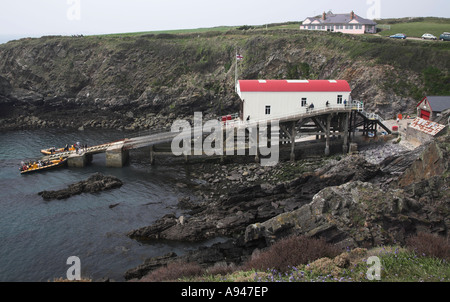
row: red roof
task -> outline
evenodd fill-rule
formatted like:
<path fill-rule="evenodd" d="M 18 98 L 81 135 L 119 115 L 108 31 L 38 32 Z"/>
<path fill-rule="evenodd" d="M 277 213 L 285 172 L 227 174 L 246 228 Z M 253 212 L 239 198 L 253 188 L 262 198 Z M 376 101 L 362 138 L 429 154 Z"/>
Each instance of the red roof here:
<path fill-rule="evenodd" d="M 351 92 L 350 86 L 348 82 L 344 80 L 239 80 L 240 91 L 243 92 Z"/>

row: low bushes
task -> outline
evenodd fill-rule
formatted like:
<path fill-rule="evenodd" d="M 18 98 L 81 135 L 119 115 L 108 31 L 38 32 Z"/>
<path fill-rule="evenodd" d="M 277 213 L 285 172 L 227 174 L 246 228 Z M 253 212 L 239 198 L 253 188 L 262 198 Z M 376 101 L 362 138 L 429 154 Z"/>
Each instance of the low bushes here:
<path fill-rule="evenodd" d="M 406 246 L 409 250 L 413 251 L 416 255 L 442 259 L 446 260 L 450 260 L 450 244 L 447 238 L 426 233 L 419 233 L 415 236 L 410 237 L 406 241 Z"/>
<path fill-rule="evenodd" d="M 241 266 L 218 265 L 204 270 L 199 264 L 174 262 L 155 270 L 140 281 L 175 281 L 179 280 L 228 281 L 285 281 L 289 282 L 320 281 L 340 282 L 345 281 L 367 281 L 366 274 L 368 267 L 366 259 L 370 254 L 380 256 L 381 264 L 381 278 L 383 282 L 420 281 L 450 281 L 449 269 L 450 247 L 447 238 L 424 233 L 420 233 L 407 239 L 405 248 L 398 247 L 394 249 L 384 248 L 378 252 L 356 249 L 342 253 L 342 251 L 323 239 L 312 238 L 305 236 L 293 236 L 282 239 L 255 255 Z"/>
<path fill-rule="evenodd" d="M 326 243 L 324 239 L 317 239 L 304 236 L 293 236 L 282 239 L 243 265 L 242 270 L 261 270 L 274 269 L 280 272 L 285 272 L 289 270 L 294 266 L 308 263 L 323 257 L 333 258 L 342 252 L 334 246 L 328 243 Z"/>
<path fill-rule="evenodd" d="M 161 267 L 153 271 L 139 281 L 148 282 L 175 281 L 181 278 L 195 277 L 199 276 L 203 274 L 203 268 L 199 265 L 195 263 L 172 262 L 167 265 L 168 266 Z"/>

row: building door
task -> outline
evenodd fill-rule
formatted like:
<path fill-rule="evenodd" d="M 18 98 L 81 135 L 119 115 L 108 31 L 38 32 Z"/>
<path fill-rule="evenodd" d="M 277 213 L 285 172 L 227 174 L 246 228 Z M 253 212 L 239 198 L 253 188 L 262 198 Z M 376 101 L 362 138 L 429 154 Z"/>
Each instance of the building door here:
<path fill-rule="evenodd" d="M 423 110 L 421 110 L 421 112 L 420 116 L 422 119 L 429 120 L 430 118 L 430 112 Z"/>

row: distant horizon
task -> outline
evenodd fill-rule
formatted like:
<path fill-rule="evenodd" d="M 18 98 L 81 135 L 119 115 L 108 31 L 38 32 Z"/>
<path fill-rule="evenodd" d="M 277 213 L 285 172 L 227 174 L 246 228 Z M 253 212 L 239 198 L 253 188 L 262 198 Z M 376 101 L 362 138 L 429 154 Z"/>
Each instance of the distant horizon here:
<path fill-rule="evenodd" d="M 0 34 L 0 45 L 11 41 L 29 38 L 41 38 L 47 36 L 57 36 L 68 37 L 76 35 L 94 36 L 101 35 L 115 35 L 135 33 L 159 32 L 182 31 L 186 30 L 207 29 L 217 28 L 224 27 L 237 27 L 246 25 L 251 26 L 261 26 L 275 24 L 283 24 L 301 22 L 305 20 L 301 20 L 297 21 L 284 21 L 274 22 L 263 24 L 250 24 L 228 25 L 218 25 L 207 27 L 182 28 L 166 29 L 159 29 L 149 30 L 135 31 L 113 32 L 86 33 L 68 33 L 64 34 L 58 33 L 31 34 Z M 429 16 L 405 16 L 403 17 L 392 17 L 377 19 L 372 19 L 375 20 L 404 19 L 407 18 L 427 18 L 450 19 L 449 17 Z"/>
<path fill-rule="evenodd" d="M 211 28 L 219 26 L 263 25 L 267 24 L 291 22 L 300 22 L 309 17 L 319 15 L 330 10 L 337 14 L 354 12 L 365 19 L 384 19 L 432 16 L 439 18 L 450 18 L 450 0 L 429 0 L 425 2 L 417 0 L 344 0 L 340 1 L 328 0 L 316 0 L 312 2 L 305 0 L 280 0 L 275 3 L 271 0 L 216 0 L 212 1 L 200 0 L 174 0 L 168 1 L 148 0 L 21 0 L 5 2 L 0 13 L 0 36 L 5 40 L 24 38 L 28 37 L 84 35 L 98 35 L 179 30 L 188 29 Z"/>

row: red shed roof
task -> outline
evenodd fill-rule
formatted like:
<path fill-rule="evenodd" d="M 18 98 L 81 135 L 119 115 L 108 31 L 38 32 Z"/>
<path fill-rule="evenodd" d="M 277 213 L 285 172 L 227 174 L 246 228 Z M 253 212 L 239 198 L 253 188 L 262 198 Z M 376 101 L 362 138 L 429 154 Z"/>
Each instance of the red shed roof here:
<path fill-rule="evenodd" d="M 351 92 L 350 86 L 348 82 L 344 80 L 239 80 L 239 87 L 241 92 Z"/>

